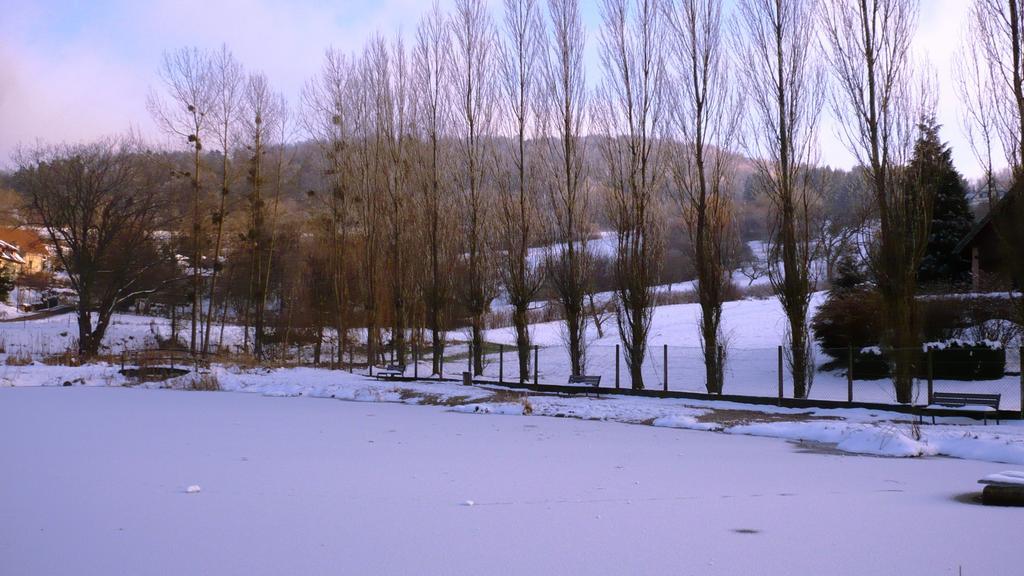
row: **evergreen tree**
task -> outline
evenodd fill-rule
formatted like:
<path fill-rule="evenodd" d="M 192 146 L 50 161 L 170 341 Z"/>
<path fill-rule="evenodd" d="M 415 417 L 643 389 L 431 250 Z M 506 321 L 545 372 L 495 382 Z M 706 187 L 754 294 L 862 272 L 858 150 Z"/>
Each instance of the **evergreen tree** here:
<path fill-rule="evenodd" d="M 5 264 L 0 264 L 0 302 L 5 302 L 9 296 L 14 287 L 14 268 Z"/>
<path fill-rule="evenodd" d="M 933 117 L 926 117 L 919 126 L 920 134 L 916 143 L 910 168 L 916 175 L 916 185 L 932 187 L 935 192 L 931 226 L 925 254 L 918 270 L 918 282 L 923 285 L 960 285 L 970 281 L 970 262 L 955 251 L 956 246 L 969 232 L 973 225 L 973 216 L 968 201 L 964 180 L 954 166 L 951 157 L 951 148 L 939 138 L 939 126 Z"/>
<path fill-rule="evenodd" d="M 836 269 L 836 278 L 833 280 L 831 289 L 829 293 L 829 298 L 843 296 L 849 293 L 856 291 L 862 287 L 869 279 L 864 269 L 856 255 L 848 252 L 842 255 L 838 262 Z"/>

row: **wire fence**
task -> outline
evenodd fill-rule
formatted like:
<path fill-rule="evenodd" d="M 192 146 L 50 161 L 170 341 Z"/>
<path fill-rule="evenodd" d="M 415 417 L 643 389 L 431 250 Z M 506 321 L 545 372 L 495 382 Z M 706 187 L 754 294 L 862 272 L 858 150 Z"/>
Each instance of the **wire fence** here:
<path fill-rule="evenodd" d="M 1001 410 L 1021 411 L 1024 392 L 1020 347 L 976 346 L 953 344 L 911 350 L 851 349 L 813 349 L 804 399 L 846 404 L 928 405 L 937 393 L 960 393 L 998 395 Z M 285 366 L 319 366 L 372 374 L 384 368 L 397 369 L 404 378 L 460 378 L 467 371 L 476 381 L 566 386 L 574 372 L 566 346 L 532 346 L 521 355 L 515 346 L 484 342 L 481 367 L 474 367 L 470 347 L 466 342 L 446 342 L 435 361 L 428 341 L 410 340 L 400 352 L 391 341 L 377 345 L 371 356 L 364 343 L 340 345 L 336 339 L 325 339 L 320 346 L 290 342 L 269 344 L 262 362 Z M 714 396 L 708 390 L 703 348 L 653 344 L 643 357 L 638 370 L 631 370 L 622 345 L 591 345 L 586 348 L 579 374 L 598 378 L 600 389 L 633 388 L 636 383 L 649 391 L 681 392 Z M 759 399 L 791 399 L 797 397 L 788 351 L 778 347 L 732 347 L 725 347 L 722 394 Z M 0 332 L 0 351 L 9 365 L 58 356 L 75 346 L 69 319 L 48 320 L 49 332 L 32 332 L 13 325 Z M 117 361 L 124 354 L 154 347 L 146 331 L 113 340 L 106 352 Z M 893 382 L 894 362 L 897 357 L 909 365 L 909 402 L 900 402 Z M 234 347 L 210 347 L 214 358 L 244 357 Z"/>
<path fill-rule="evenodd" d="M 930 353 L 916 349 L 901 357 L 910 365 L 909 405 L 929 405 L 934 394 L 946 392 L 1000 395 L 1000 410 L 1020 411 L 1024 379 L 1020 372 L 1020 348 L 985 350 L 934 351 Z M 431 354 L 414 354 L 416 361 L 404 367 L 404 376 L 458 378 L 467 371 L 476 381 L 552 385 L 568 385 L 574 370 L 565 346 L 533 346 L 526 352 L 526 371 L 521 370 L 519 351 L 513 346 L 490 344 L 484 346 L 482 370 L 475 370 L 468 344 L 448 344 L 445 350 L 443 366 L 437 375 Z M 901 404 L 894 383 L 895 359 L 901 351 L 889 350 L 883 354 L 850 349 L 834 350 L 815 349 L 811 357 L 805 399 L 854 404 Z M 722 395 L 788 399 L 797 398 L 788 350 L 780 348 L 731 348 L 724 349 L 725 362 Z M 645 390 L 709 394 L 703 348 L 660 345 L 650 347 L 639 369 L 639 380 Z M 586 349 L 581 374 L 599 377 L 599 389 L 634 388 L 633 375 L 621 346 L 592 345 Z"/>

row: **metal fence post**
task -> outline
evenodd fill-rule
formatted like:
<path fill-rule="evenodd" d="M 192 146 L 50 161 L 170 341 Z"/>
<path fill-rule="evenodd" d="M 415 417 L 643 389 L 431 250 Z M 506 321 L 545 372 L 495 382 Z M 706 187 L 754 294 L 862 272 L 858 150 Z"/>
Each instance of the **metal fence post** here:
<path fill-rule="evenodd" d="M 783 357 L 784 353 L 782 344 L 777 347 L 777 359 L 778 381 L 778 404 L 781 406 L 784 395 L 784 385 L 783 362 Z"/>
<path fill-rule="evenodd" d="M 724 346 L 720 345 L 718 347 L 718 376 L 719 380 L 717 386 L 717 395 L 723 395 L 725 373 L 724 368 Z"/>
<path fill-rule="evenodd" d="M 666 343 L 663 346 L 663 389 L 666 393 L 669 389 L 668 382 L 668 347 Z"/>
<path fill-rule="evenodd" d="M 534 387 L 538 386 L 539 357 L 539 346 L 535 344 L 534 349 Z"/>
<path fill-rule="evenodd" d="M 504 361 L 503 363 L 504 357 L 504 345 L 500 343 L 499 348 L 499 384 L 502 384 L 504 379 L 503 377 L 504 371 L 503 367 Z"/>
<path fill-rule="evenodd" d="M 473 370 L 473 344 L 469 343 L 468 347 L 467 366 L 467 371 L 474 377 Z"/>
<path fill-rule="evenodd" d="M 354 343 L 349 346 L 349 372 L 354 374 Z"/>
<path fill-rule="evenodd" d="M 442 378 L 443 380 L 444 368 L 444 353 L 442 348 L 441 358 L 440 356 L 439 363 L 439 369 L 438 378 L 439 382 Z"/>
<path fill-rule="evenodd" d="M 927 372 L 928 386 L 927 395 L 928 405 L 932 404 L 933 396 L 934 375 L 933 354 L 933 350 L 929 347 L 927 354 Z"/>
<path fill-rule="evenodd" d="M 413 342 L 413 353 L 414 375 L 414 379 L 418 379 L 419 350 L 419 346 L 418 342 Z"/>
<path fill-rule="evenodd" d="M 615 348 L 615 388 L 618 389 L 620 388 L 620 345 L 616 343 Z"/>
<path fill-rule="evenodd" d="M 853 377 L 854 357 L 852 344 L 848 348 L 848 368 L 847 373 L 848 395 L 848 402 L 853 403 Z"/>

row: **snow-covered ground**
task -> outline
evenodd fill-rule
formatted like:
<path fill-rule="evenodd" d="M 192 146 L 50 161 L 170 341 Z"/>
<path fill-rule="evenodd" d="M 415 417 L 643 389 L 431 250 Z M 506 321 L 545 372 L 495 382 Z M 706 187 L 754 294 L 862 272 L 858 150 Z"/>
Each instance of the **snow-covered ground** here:
<path fill-rule="evenodd" d="M 1016 574 L 1021 512 L 972 504 L 960 495 L 978 490 L 978 479 L 1006 470 L 1007 465 L 946 458 L 901 459 L 841 456 L 824 447 L 759 438 L 562 418 L 534 418 L 453 413 L 447 407 L 355 403 L 306 398 L 270 398 L 262 395 L 114 388 L 31 388 L 0 389 L 0 572 L 4 574 L 563 574 Z"/>
<path fill-rule="evenodd" d="M 525 393 L 491 385 L 469 387 L 448 381 L 387 382 L 341 371 L 308 368 L 250 369 L 216 365 L 203 377 L 215 380 L 221 390 L 277 397 L 308 397 L 368 402 L 445 405 L 456 411 L 485 414 L 550 416 L 819 442 L 842 452 L 901 457 L 940 455 L 1024 465 L 1024 421 L 985 424 L 965 418 L 940 418 L 937 425 L 916 426 L 912 417 L 901 413 L 860 409 L 796 409 L 701 400 L 648 398 L 628 396 L 576 397 Z M 117 366 L 96 364 L 78 367 L 34 365 L 0 367 L 0 387 L 96 387 L 191 388 L 197 376 L 190 374 L 158 382 L 136 382 L 120 374 Z"/>
<path fill-rule="evenodd" d="M 725 393 L 732 394 L 774 397 L 778 394 L 777 347 L 784 342 L 785 318 L 776 299 L 744 300 L 725 303 L 723 314 L 723 330 L 728 341 Z M 664 345 L 668 345 L 668 386 L 669 390 L 705 392 L 703 354 L 697 329 L 699 305 L 681 304 L 655 308 L 650 337 L 650 350 L 644 364 L 645 386 L 661 390 L 665 385 Z M 40 320 L 0 323 L 0 340 L 9 355 L 29 354 L 36 359 L 63 352 L 74 345 L 77 332 L 72 313 Z M 166 339 L 170 335 L 168 319 L 122 314 L 117 314 L 104 342 L 109 352 L 153 346 L 157 334 Z M 571 372 L 568 356 L 562 341 L 562 322 L 535 324 L 532 330 L 533 342 L 538 345 L 538 378 L 541 383 L 564 384 Z M 588 328 L 589 340 L 587 373 L 602 376 L 602 386 L 613 387 L 615 382 L 616 348 L 619 339 L 614 317 L 606 320 L 604 337 L 599 337 L 593 324 Z M 973 382 L 935 381 L 934 390 L 994 393 L 1002 394 L 1001 408 L 1016 411 L 1020 406 L 1020 377 L 1010 374 L 999 380 Z M 515 340 L 513 328 L 502 328 L 485 332 L 485 341 L 510 346 L 505 350 L 503 367 L 497 351 L 488 353 L 483 377 L 498 380 L 499 374 L 508 379 L 518 379 L 517 363 L 511 346 Z M 816 372 L 810 396 L 815 399 L 845 401 L 847 397 L 847 383 L 844 371 Z M 854 400 L 864 402 L 895 403 L 894 388 L 888 379 L 871 381 L 857 380 L 854 384 Z M 448 347 L 444 374 L 457 378 L 466 367 L 466 345 L 455 343 Z M 224 335 L 225 346 L 242 343 L 241 327 L 227 326 Z M 1007 371 L 1019 371 L 1020 362 L 1016 347 L 1008 350 Z M 927 397 L 925 382 L 919 381 L 915 393 L 916 402 L 923 403 Z M 421 377 L 431 373 L 429 358 L 422 357 L 417 372 Z M 620 353 L 620 384 L 629 386 L 625 365 Z M 824 300 L 825 293 L 816 293 L 811 302 L 812 313 Z M 792 397 L 792 379 L 786 374 L 785 395 Z M 466 334 L 454 332 L 448 336 L 453 340 L 466 340 Z M 815 362 L 820 365 L 829 359 L 819 350 Z M 187 325 L 182 324 L 181 336 L 187 339 Z M 213 337 L 219 339 L 219 326 Z"/>
<path fill-rule="evenodd" d="M 77 346 L 78 332 L 75 313 L 65 313 L 43 319 L 0 323 L 0 340 L 9 355 L 29 355 L 35 359 L 62 353 Z M 168 318 L 118 313 L 113 316 L 103 343 L 102 352 L 117 354 L 122 351 L 156 347 L 156 337 L 169 338 L 171 334 L 170 322 Z M 242 331 L 239 326 L 225 326 L 223 339 L 225 346 L 232 346 L 242 341 Z M 179 338 L 186 340 L 190 337 L 187 318 L 179 322 Z M 210 341 L 220 341 L 220 326 L 216 325 Z"/>
<path fill-rule="evenodd" d="M 777 299 L 769 298 L 743 300 L 724 303 L 722 322 L 727 343 L 726 382 L 723 391 L 728 394 L 774 397 L 778 395 L 778 348 L 785 340 L 786 320 Z M 664 344 L 668 346 L 668 390 L 705 392 L 704 364 L 698 327 L 700 308 L 696 303 L 656 307 L 654 311 L 650 336 L 650 346 L 643 370 L 646 388 L 662 389 L 665 384 Z M 539 380 L 546 383 L 561 384 L 566 382 L 571 371 L 568 357 L 563 341 L 563 325 L 559 321 L 532 325 L 532 341 L 539 346 L 538 361 Z M 602 376 L 602 386 L 614 386 L 616 348 L 620 337 L 613 317 L 606 321 L 604 337 L 599 337 L 595 325 L 588 326 L 587 374 Z M 999 380 L 969 382 L 941 380 L 934 381 L 934 391 L 998 393 L 1002 395 L 1001 408 L 1017 411 L 1020 407 L 1020 377 L 1010 374 Z M 844 401 L 848 399 L 845 371 L 816 371 L 810 395 L 814 399 Z M 857 402 L 896 403 L 895 393 L 890 380 L 855 380 L 853 395 Z M 485 335 L 487 341 L 512 346 L 516 339 L 513 328 L 489 330 Z M 519 378 L 513 351 L 508 350 L 504 362 L 504 378 Z M 1007 350 L 1007 372 L 1019 372 L 1020 361 L 1017 348 Z M 499 370 L 497 354 L 492 354 L 483 376 L 497 378 Z M 922 380 L 915 386 L 915 402 L 926 403 L 927 383 Z M 825 292 L 813 294 L 810 306 L 811 316 L 825 300 Z M 622 386 L 629 386 L 628 376 L 620 351 L 620 377 Z M 785 378 L 785 396 L 792 397 L 792 379 L 787 371 Z M 819 366 L 830 359 L 819 349 L 814 362 Z"/>

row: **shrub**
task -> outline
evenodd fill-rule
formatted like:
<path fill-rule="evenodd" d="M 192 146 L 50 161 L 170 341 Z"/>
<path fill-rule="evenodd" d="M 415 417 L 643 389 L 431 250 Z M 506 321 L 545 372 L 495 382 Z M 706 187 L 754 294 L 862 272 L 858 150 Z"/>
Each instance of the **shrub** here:
<path fill-rule="evenodd" d="M 935 379 L 956 380 L 992 380 L 1001 378 L 1005 375 L 1006 355 L 1005 350 L 999 342 L 972 342 L 957 340 L 927 343 L 923 347 L 923 355 L 931 351 L 932 357 L 932 374 Z M 923 377 L 927 377 L 927 367 L 924 371 Z"/>
<path fill-rule="evenodd" d="M 188 389 L 195 391 L 221 391 L 219 381 L 215 375 L 211 373 L 206 373 L 204 374 L 198 374 L 188 381 Z"/>
<path fill-rule="evenodd" d="M 886 378 L 890 376 L 890 360 L 877 346 L 871 346 L 855 351 L 853 359 L 853 378 L 859 380 L 877 380 Z"/>
<path fill-rule="evenodd" d="M 881 301 L 877 293 L 872 290 L 864 288 L 831 293 L 829 298 L 819 308 L 812 318 L 811 327 L 815 338 L 825 353 L 835 358 L 844 359 L 848 347 L 859 349 L 879 344 L 883 328 L 881 320 Z"/>
<path fill-rule="evenodd" d="M 973 342 L 996 340 L 1005 345 L 1020 331 L 1012 321 L 1012 303 L 1005 298 L 951 294 L 936 296 L 926 296 L 918 299 L 918 321 L 921 341 L 945 341 L 959 338 Z M 884 328 L 881 299 L 869 286 L 863 285 L 857 288 L 832 291 L 813 317 L 811 327 L 815 338 L 825 353 L 845 363 L 848 345 L 858 349 L 881 344 Z"/>

